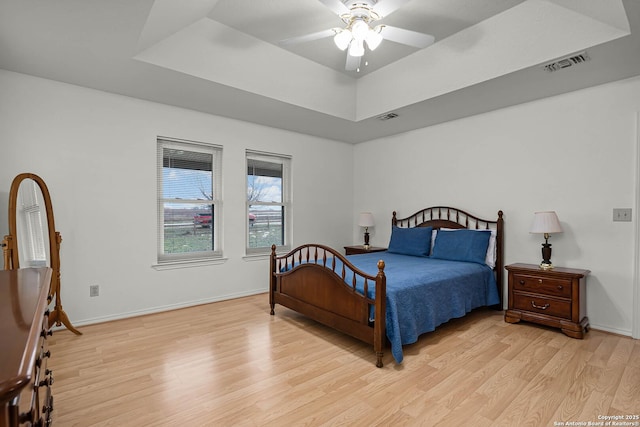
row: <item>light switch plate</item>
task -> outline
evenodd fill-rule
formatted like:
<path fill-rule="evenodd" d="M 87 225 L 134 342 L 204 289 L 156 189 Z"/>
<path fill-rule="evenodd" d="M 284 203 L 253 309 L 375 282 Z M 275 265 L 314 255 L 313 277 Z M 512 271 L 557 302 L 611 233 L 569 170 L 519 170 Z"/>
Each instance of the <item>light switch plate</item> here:
<path fill-rule="evenodd" d="M 630 208 L 614 208 L 613 211 L 613 221 L 622 221 L 626 222 L 628 221 L 632 221 L 632 209 Z"/>

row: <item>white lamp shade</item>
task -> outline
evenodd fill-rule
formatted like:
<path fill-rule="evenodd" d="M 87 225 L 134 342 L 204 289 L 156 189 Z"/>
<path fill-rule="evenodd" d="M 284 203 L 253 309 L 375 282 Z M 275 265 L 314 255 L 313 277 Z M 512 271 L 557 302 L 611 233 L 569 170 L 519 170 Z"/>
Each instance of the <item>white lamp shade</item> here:
<path fill-rule="evenodd" d="M 378 47 L 383 39 L 382 35 L 377 31 L 372 29 L 370 29 L 367 34 L 365 40 L 370 50 L 373 51 Z"/>
<path fill-rule="evenodd" d="M 529 233 L 543 234 L 547 234 L 560 233 L 563 231 L 558 218 L 555 211 L 546 211 L 542 212 L 535 212 L 533 224 Z"/>
<path fill-rule="evenodd" d="M 353 38 L 362 41 L 366 38 L 367 34 L 370 29 L 369 25 L 361 19 L 356 19 L 351 27 L 351 31 Z"/>
<path fill-rule="evenodd" d="M 373 227 L 374 225 L 374 219 L 372 213 L 368 212 L 362 212 L 364 213 L 360 213 L 358 223 L 359 226 L 364 227 Z"/>
<path fill-rule="evenodd" d="M 349 45 L 352 39 L 352 35 L 348 28 L 337 33 L 334 37 L 334 42 L 339 49 L 344 51 Z"/>
<path fill-rule="evenodd" d="M 355 39 L 352 39 L 349 45 L 349 49 L 348 52 L 350 56 L 355 57 L 361 57 L 365 54 L 363 40 L 359 40 L 354 38 Z"/>

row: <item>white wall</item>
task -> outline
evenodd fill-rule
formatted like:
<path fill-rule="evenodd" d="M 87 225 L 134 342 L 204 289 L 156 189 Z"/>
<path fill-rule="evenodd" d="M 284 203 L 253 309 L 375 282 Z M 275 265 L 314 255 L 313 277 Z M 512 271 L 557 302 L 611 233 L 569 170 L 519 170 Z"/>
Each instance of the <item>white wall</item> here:
<path fill-rule="evenodd" d="M 0 70 L 0 236 L 7 233 L 7 201 L 11 179 L 20 172 L 35 172 L 46 181 L 52 194 L 57 228 L 62 234 L 62 296 L 66 312 L 76 324 L 267 291 L 267 260 L 244 261 L 244 152 L 247 148 L 293 155 L 294 191 L 294 244 L 316 241 L 337 247 L 362 240 L 362 230 L 354 226 L 357 211 L 371 210 L 378 225 L 371 230 L 373 245 L 387 245 L 392 210 L 404 216 L 430 205 L 454 205 L 486 218 L 495 218 L 498 208 L 505 212 L 507 262 L 539 263 L 541 236 L 528 234 L 534 210 L 556 209 L 566 232 L 551 237 L 555 265 L 590 269 L 587 312 L 593 327 L 629 335 L 631 331 L 633 291 L 634 223 L 612 222 L 612 208 L 636 206 L 636 115 L 640 108 L 640 78 L 630 79 L 353 146 Z M 164 271 L 151 269 L 156 259 L 156 139 L 157 134 L 224 145 L 224 250 L 228 260 L 221 265 Z M 89 299 L 89 284 L 100 284 L 101 296 Z M 328 174 L 325 164 L 333 165 Z"/>
<path fill-rule="evenodd" d="M 636 112 L 640 110 L 640 78 L 635 78 L 434 126 L 400 135 L 358 144 L 355 149 L 354 191 L 356 211 L 371 210 L 376 218 L 376 227 L 372 231 L 372 244 L 384 246 L 389 240 L 391 211 L 397 210 L 399 217 L 405 217 L 424 207 L 439 205 L 455 206 L 485 218 L 495 218 L 499 208 L 505 212 L 506 262 L 540 263 L 542 236 L 528 234 L 535 210 L 556 210 L 565 232 L 551 236 L 554 265 L 592 270 L 587 282 L 587 311 L 592 327 L 631 335 L 633 299 L 634 227 L 632 222 L 612 222 L 612 208 L 635 207 L 636 131 Z M 360 239 L 359 229 L 353 239 Z"/>
<path fill-rule="evenodd" d="M 350 145 L 256 125 L 0 70 L 0 236 L 8 232 L 7 209 L 9 187 L 14 176 L 23 172 L 31 172 L 43 177 L 51 192 L 57 230 L 61 232 L 62 299 L 65 310 L 75 325 L 174 307 L 268 291 L 268 259 L 244 260 L 245 218 L 245 149 L 251 149 L 291 155 L 293 176 L 294 245 L 312 241 L 340 247 L 351 242 L 344 239 L 353 233 L 352 175 L 353 149 Z M 156 261 L 156 139 L 160 135 L 223 145 L 224 227 L 223 249 L 228 261 L 219 265 L 160 271 L 151 268 Z M 100 285 L 100 297 L 89 298 L 90 284 Z M 327 174 L 326 164 L 333 164 L 332 170 Z M 268 300 L 265 295 L 265 315 L 268 308 Z"/>

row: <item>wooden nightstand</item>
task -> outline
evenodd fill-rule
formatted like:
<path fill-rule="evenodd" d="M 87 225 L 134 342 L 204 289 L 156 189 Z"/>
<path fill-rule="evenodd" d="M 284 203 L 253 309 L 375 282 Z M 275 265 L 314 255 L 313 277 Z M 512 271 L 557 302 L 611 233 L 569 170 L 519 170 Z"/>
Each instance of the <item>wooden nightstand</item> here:
<path fill-rule="evenodd" d="M 575 338 L 582 339 L 589 328 L 589 323 L 586 314 L 586 278 L 590 271 L 586 270 L 556 267 L 551 270 L 542 270 L 538 265 L 524 264 L 513 264 L 505 267 L 508 272 L 508 309 L 505 313 L 505 321 L 509 323 L 516 323 L 523 320 L 559 328 L 568 336 Z"/>
<path fill-rule="evenodd" d="M 370 246 L 368 249 L 365 249 L 364 245 L 357 245 L 353 246 L 346 246 L 344 247 L 346 256 L 347 255 L 363 254 L 365 253 L 378 252 L 386 251 L 387 249 L 388 248 Z"/>

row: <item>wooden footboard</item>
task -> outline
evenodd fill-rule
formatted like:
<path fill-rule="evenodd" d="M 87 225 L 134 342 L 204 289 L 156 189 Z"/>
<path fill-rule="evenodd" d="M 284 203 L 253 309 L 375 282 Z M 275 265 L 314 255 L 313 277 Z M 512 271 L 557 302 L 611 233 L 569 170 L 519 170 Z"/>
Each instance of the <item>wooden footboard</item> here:
<path fill-rule="evenodd" d="M 275 315 L 275 304 L 279 304 L 294 310 L 330 327 L 373 345 L 377 357 L 376 366 L 382 367 L 383 348 L 385 344 L 386 280 L 383 261 L 378 261 L 378 272 L 376 276 L 369 275 L 356 268 L 342 255 L 330 247 L 317 244 L 305 244 L 281 256 L 276 255 L 276 246 L 272 246 L 270 261 L 270 314 Z M 372 286 L 375 290 L 375 299 L 367 297 Z M 370 314 L 373 306 L 375 321 L 371 321 Z M 356 284 L 364 288 L 364 291 L 356 289 Z"/>

